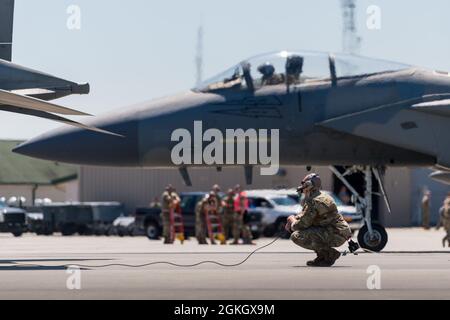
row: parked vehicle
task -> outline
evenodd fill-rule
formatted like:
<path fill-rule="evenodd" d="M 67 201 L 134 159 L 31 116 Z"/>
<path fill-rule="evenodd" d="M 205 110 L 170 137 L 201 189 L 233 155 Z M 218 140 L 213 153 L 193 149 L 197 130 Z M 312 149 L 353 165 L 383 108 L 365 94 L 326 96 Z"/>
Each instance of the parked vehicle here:
<path fill-rule="evenodd" d="M 264 236 L 271 237 L 278 234 L 282 234 L 288 217 L 300 213 L 302 209 L 299 196 L 295 190 L 287 189 L 289 190 L 254 190 L 246 191 L 249 199 L 249 212 L 258 212 L 262 215 L 261 220 L 260 231 Z M 345 220 L 349 223 L 353 231 L 359 230 L 362 227 L 363 217 L 356 212 L 356 208 L 353 206 L 345 206 L 340 199 L 330 192 L 324 191 L 331 195 L 336 202 L 339 212 L 343 215 Z"/>
<path fill-rule="evenodd" d="M 136 225 L 135 221 L 135 217 L 128 217 L 123 216 L 116 218 L 113 223 L 112 227 L 109 232 L 108 235 L 117 235 L 121 237 L 126 236 L 135 236 L 140 234 L 139 229 Z"/>
<path fill-rule="evenodd" d="M 301 211 L 301 206 L 293 199 L 286 194 L 274 192 L 273 190 L 249 190 L 247 194 L 249 201 L 249 212 L 253 213 L 257 213 L 261 215 L 260 223 L 258 232 L 267 237 L 271 237 L 283 231 L 285 226 L 287 217 L 291 215 L 296 214 Z"/>
<path fill-rule="evenodd" d="M 12 233 L 16 237 L 20 237 L 26 229 L 26 214 L 25 210 L 18 208 L 10 207 L 4 202 L 0 202 L 0 233 Z"/>
<path fill-rule="evenodd" d="M 153 240 L 157 239 L 161 236 L 162 232 L 161 210 L 157 208 L 151 208 L 145 207 L 143 208 L 137 208 L 135 214 L 136 220 L 135 222 L 137 227 L 144 229 L 148 238 Z M 183 216 L 185 233 L 186 239 L 191 236 L 195 236 L 195 209 L 198 202 L 208 194 L 205 192 L 188 192 L 180 194 L 181 202 L 180 206 L 181 206 Z M 254 238 L 258 238 L 260 236 L 259 227 L 261 216 L 260 212 L 249 212 L 246 216 L 246 222 L 250 225 Z"/>
<path fill-rule="evenodd" d="M 92 215 L 93 221 L 87 225 L 88 232 L 91 232 L 96 235 L 110 235 L 114 226 L 115 220 L 120 217 L 125 217 L 125 211 L 124 207 L 121 203 L 115 202 L 89 202 L 83 204 L 90 206 L 92 211 Z"/>
<path fill-rule="evenodd" d="M 73 235 L 77 233 L 81 235 L 107 235 L 116 218 L 125 214 L 124 209 L 122 204 L 115 202 L 93 202 L 89 203 L 56 203 L 48 204 L 36 207 L 28 208 L 28 222 L 30 231 L 40 235 L 50 235 L 60 231 L 62 235 L 67 236 Z"/>

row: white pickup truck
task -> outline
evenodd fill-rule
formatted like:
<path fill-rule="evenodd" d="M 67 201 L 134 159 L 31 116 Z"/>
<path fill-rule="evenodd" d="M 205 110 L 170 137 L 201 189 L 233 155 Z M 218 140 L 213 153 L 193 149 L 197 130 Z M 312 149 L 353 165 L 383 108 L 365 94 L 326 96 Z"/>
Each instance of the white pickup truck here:
<path fill-rule="evenodd" d="M 284 189 L 282 190 L 250 190 L 246 192 L 249 200 L 249 212 L 258 212 L 261 216 L 260 233 L 267 237 L 272 237 L 284 229 L 287 217 L 300 213 L 302 209 L 299 196 L 294 189 Z M 340 199 L 332 193 L 327 191 L 323 191 L 331 195 L 337 203 L 338 209 L 350 226 L 353 232 L 360 229 L 363 223 L 363 217 L 357 212 L 355 207 L 344 205 Z M 255 232 L 257 230 L 251 230 Z"/>

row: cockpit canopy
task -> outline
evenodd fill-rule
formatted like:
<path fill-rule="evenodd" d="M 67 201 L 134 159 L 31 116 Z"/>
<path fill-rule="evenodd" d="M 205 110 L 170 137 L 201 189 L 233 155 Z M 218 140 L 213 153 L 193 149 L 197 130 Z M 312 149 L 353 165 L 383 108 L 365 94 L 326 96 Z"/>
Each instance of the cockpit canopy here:
<path fill-rule="evenodd" d="M 202 83 L 193 90 L 201 92 L 211 92 L 225 90 L 235 90 L 248 89 L 257 90 L 267 86 L 284 85 L 301 85 L 329 81 L 332 79 L 338 80 L 342 78 L 375 74 L 396 71 L 411 68 L 409 65 L 345 54 L 333 54 L 309 51 L 295 52 L 282 51 L 275 53 L 260 55 L 244 61 L 222 73 Z"/>

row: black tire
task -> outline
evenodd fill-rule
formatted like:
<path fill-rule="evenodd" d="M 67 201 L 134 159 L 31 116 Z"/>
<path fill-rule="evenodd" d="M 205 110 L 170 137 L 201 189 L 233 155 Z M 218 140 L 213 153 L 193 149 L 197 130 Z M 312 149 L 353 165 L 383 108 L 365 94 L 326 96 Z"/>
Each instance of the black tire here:
<path fill-rule="evenodd" d="M 54 232 L 52 232 L 54 231 L 49 229 L 45 229 L 42 231 L 42 235 L 47 236 L 52 236 Z"/>
<path fill-rule="evenodd" d="M 151 240 L 158 240 L 160 236 L 159 226 L 154 222 L 150 222 L 146 224 L 145 229 L 145 233 L 147 237 Z"/>
<path fill-rule="evenodd" d="M 365 224 L 359 231 L 358 236 L 358 242 L 361 247 L 375 252 L 381 252 L 385 247 L 388 241 L 388 235 L 384 227 L 376 223 L 372 223 L 372 227 L 374 234 L 374 238 L 370 240 L 369 230 Z"/>
<path fill-rule="evenodd" d="M 253 240 L 256 240 L 260 238 L 261 236 L 261 232 L 259 231 L 251 231 L 252 236 Z"/>
<path fill-rule="evenodd" d="M 61 234 L 64 236 L 72 236 L 77 232 L 77 228 L 75 226 L 71 225 L 65 225 L 61 227 Z"/>
<path fill-rule="evenodd" d="M 116 227 L 112 227 L 108 230 L 107 235 L 108 237 L 113 236 L 117 236 L 118 234 L 117 228 Z"/>
<path fill-rule="evenodd" d="M 21 230 L 16 230 L 12 232 L 13 236 L 16 237 L 21 237 L 23 235 L 23 231 Z"/>
<path fill-rule="evenodd" d="M 263 231 L 263 236 L 266 237 L 274 237 L 277 229 L 277 226 L 273 225 L 268 225 Z"/>

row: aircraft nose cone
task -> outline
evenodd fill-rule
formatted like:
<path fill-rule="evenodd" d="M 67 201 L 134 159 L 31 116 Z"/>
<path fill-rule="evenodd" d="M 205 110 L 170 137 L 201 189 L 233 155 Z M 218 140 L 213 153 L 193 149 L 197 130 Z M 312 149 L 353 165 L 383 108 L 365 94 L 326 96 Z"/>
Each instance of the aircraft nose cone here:
<path fill-rule="evenodd" d="M 117 166 L 135 166 L 139 165 L 139 159 L 137 143 L 137 122 L 131 119 L 128 121 L 121 121 L 116 124 L 112 123 L 108 124 L 92 124 L 98 127 L 124 136 L 120 137 L 76 128 L 66 127 L 60 128 L 23 143 L 16 147 L 13 152 L 24 155 L 45 160 L 57 161 L 74 164 L 106 165 Z"/>

